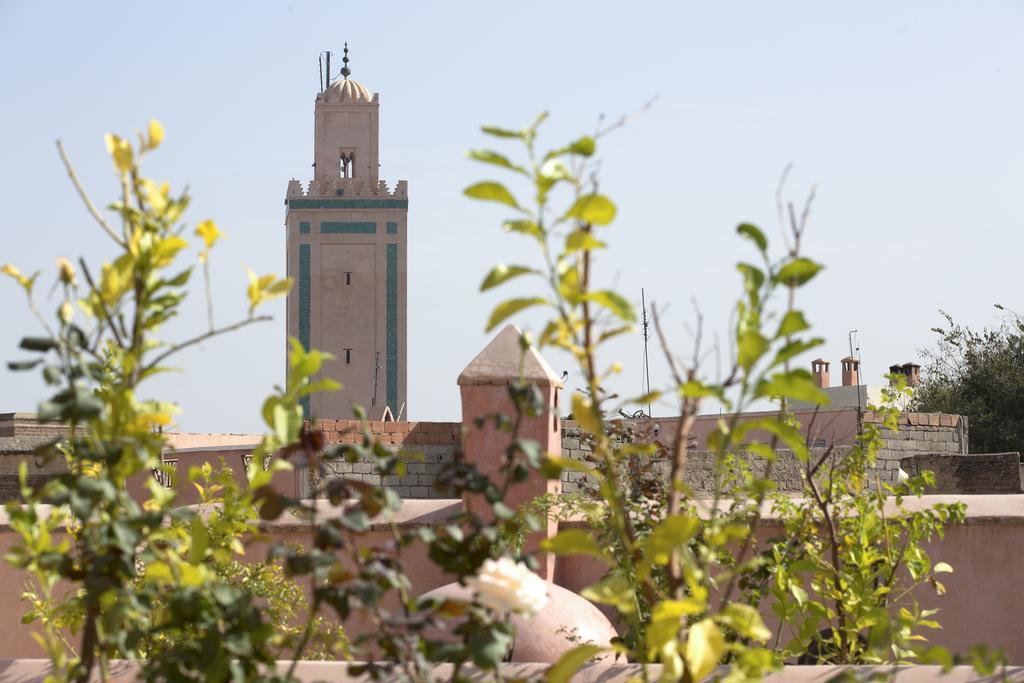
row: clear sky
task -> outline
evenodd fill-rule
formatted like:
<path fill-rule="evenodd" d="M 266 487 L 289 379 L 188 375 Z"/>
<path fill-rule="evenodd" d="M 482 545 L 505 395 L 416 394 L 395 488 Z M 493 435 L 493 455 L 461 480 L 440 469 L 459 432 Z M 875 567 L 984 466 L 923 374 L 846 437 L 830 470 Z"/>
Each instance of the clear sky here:
<path fill-rule="evenodd" d="M 993 302 L 1023 310 L 1020 261 L 1024 240 L 1024 3 L 1009 0 L 828 3 L 818 2 L 307 2 L 63 2 L 0 0 L 0 202 L 4 206 L 0 261 L 48 272 L 39 294 L 47 311 L 55 257 L 85 255 L 95 263 L 110 252 L 63 173 L 52 141 L 62 137 L 92 195 L 105 203 L 116 191 L 102 133 L 133 131 L 155 116 L 167 127 L 165 145 L 150 161 L 148 175 L 192 188 L 191 224 L 212 216 L 229 236 L 212 257 L 218 322 L 244 314 L 244 269 L 285 272 L 284 195 L 289 178 L 309 179 L 318 52 L 350 42 L 353 77 L 381 95 L 381 176 L 409 181 L 409 419 L 458 420 L 457 375 L 487 341 L 483 322 L 499 295 L 476 293 L 490 264 L 529 259 L 528 243 L 501 232 L 502 210 L 462 198 L 463 187 L 494 172 L 464 159 L 464 150 L 484 143 L 479 124 L 522 126 L 543 109 L 552 113 L 544 139 L 553 146 L 592 129 L 599 114 L 616 118 L 659 96 L 652 110 L 602 143 L 602 189 L 619 203 L 619 219 L 606 233 L 612 251 L 599 264 L 608 281 L 638 302 L 641 286 L 668 311 L 665 322 L 684 353 L 691 298 L 698 300 L 709 329 L 724 332 L 740 282 L 731 264 L 749 252 L 733 233 L 738 221 L 759 223 L 777 240 L 774 189 L 786 163 L 796 164 L 787 189 L 796 200 L 817 182 L 818 195 L 805 248 L 828 267 L 802 299 L 837 373 L 850 330 L 858 329 L 866 376 L 874 383 L 891 363 L 910 360 L 932 342 L 940 308 L 972 326 L 997 323 Z M 210 343 L 181 359 L 189 373 L 163 378 L 151 391 L 182 404 L 181 428 L 196 431 L 258 430 L 258 405 L 284 372 L 284 305 L 277 304 L 274 321 Z M 0 288 L 0 358 L 17 358 L 19 336 L 35 329 L 12 282 Z M 33 410 L 43 391 L 38 376 L 0 371 L 0 411 Z M 615 389 L 639 394 L 642 341 L 635 335 L 610 348 L 606 359 L 627 366 Z M 172 339 L 204 325 L 204 306 L 197 291 L 184 317 L 163 332 Z M 664 366 L 654 353 L 652 383 L 664 384 Z M 568 367 L 564 358 L 550 355 L 557 371 Z M 516 320 L 536 329 L 536 317 Z"/>

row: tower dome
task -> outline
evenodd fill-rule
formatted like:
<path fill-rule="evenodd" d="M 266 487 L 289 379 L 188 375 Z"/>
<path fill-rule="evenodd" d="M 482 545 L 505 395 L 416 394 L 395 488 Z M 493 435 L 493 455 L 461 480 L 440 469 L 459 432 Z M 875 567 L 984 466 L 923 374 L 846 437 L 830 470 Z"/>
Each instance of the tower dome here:
<path fill-rule="evenodd" d="M 334 81 L 320 96 L 325 102 L 334 103 L 356 103 L 360 102 L 371 103 L 375 97 L 363 84 L 349 78 L 351 71 L 348 65 L 349 61 L 347 41 L 344 48 L 343 67 L 339 73 L 344 77 L 341 81 Z M 328 52 L 328 79 L 330 79 L 330 61 Z"/>
<path fill-rule="evenodd" d="M 373 94 L 362 84 L 352 79 L 347 78 L 332 83 L 330 87 L 326 89 L 322 95 L 325 102 L 335 103 L 339 103 L 352 102 L 350 103 L 362 102 L 369 103 L 373 101 Z"/>

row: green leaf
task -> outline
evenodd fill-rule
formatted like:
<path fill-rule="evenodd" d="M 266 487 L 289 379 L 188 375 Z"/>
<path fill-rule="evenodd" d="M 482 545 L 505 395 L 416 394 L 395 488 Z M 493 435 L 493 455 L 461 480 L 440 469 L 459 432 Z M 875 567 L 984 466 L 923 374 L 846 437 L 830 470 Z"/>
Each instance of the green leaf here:
<path fill-rule="evenodd" d="M 599 604 L 605 604 L 613 606 L 622 614 L 633 614 L 636 610 L 636 598 L 629 580 L 618 571 L 613 571 L 596 583 L 581 590 L 580 595 L 586 599 Z"/>
<path fill-rule="evenodd" d="M 40 352 L 46 352 L 57 347 L 57 344 L 49 338 L 41 337 L 26 337 L 21 339 L 19 346 L 21 349 Z"/>
<path fill-rule="evenodd" d="M 199 564 L 203 559 L 206 550 L 209 546 L 210 538 L 204 523 L 200 516 L 193 517 L 191 528 L 191 544 L 189 550 L 189 562 L 194 565 Z"/>
<path fill-rule="evenodd" d="M 595 656 L 606 651 L 606 648 L 587 644 L 575 647 L 564 654 L 546 672 L 546 680 L 550 683 L 567 683 L 582 665 Z"/>
<path fill-rule="evenodd" d="M 547 153 L 545 160 L 558 156 L 569 154 L 573 154 L 588 157 L 593 155 L 596 150 L 596 141 L 590 136 L 584 136 L 564 147 L 553 150 Z"/>
<path fill-rule="evenodd" d="M 783 284 L 798 287 L 804 285 L 815 276 L 824 267 L 802 256 L 791 261 L 781 268 L 775 277 L 776 281 Z"/>
<path fill-rule="evenodd" d="M 503 138 L 523 139 L 524 135 L 523 131 L 515 131 L 498 127 L 490 126 L 483 126 L 481 129 L 483 133 L 496 137 Z"/>
<path fill-rule="evenodd" d="M 829 403 L 829 398 L 822 390 L 817 387 L 811 374 L 802 368 L 798 368 L 785 373 L 778 373 L 759 383 L 756 392 L 756 397 L 784 397 L 795 400 L 809 402 L 818 405 L 825 405 Z"/>
<path fill-rule="evenodd" d="M 679 388 L 679 392 L 683 397 L 698 398 L 714 397 L 719 398 L 724 397 L 724 392 L 720 386 L 709 385 L 699 380 L 689 380 Z"/>
<path fill-rule="evenodd" d="M 333 392 L 342 389 L 342 384 L 330 378 L 324 378 L 303 386 L 299 391 L 299 397 L 315 393 L 326 392 Z"/>
<path fill-rule="evenodd" d="M 742 368 L 749 371 L 752 366 L 762 357 L 769 347 L 769 342 L 761 333 L 756 330 L 750 330 L 740 336 L 737 343 L 738 353 L 738 362 Z"/>
<path fill-rule="evenodd" d="M 635 322 L 635 314 L 632 305 L 624 298 L 616 292 L 609 290 L 602 290 L 586 294 L 583 298 L 606 308 L 626 322 Z"/>
<path fill-rule="evenodd" d="M 504 204 L 516 208 L 520 208 L 514 197 L 501 183 L 490 181 L 484 181 L 468 187 L 464 190 L 464 194 L 469 197 L 485 201 L 492 201 Z"/>
<path fill-rule="evenodd" d="M 520 166 L 514 164 L 505 156 L 491 150 L 470 150 L 467 154 L 468 158 L 482 162 L 510 169 L 520 173 L 524 175 L 528 175 L 527 171 Z"/>
<path fill-rule="evenodd" d="M 42 358 L 30 361 L 12 361 L 7 364 L 8 369 L 12 371 L 19 371 L 30 370 L 43 362 Z"/>
<path fill-rule="evenodd" d="M 802 312 L 797 310 L 790 310 L 785 314 L 775 335 L 776 339 L 793 335 L 811 328 L 809 324 L 806 320 Z"/>
<path fill-rule="evenodd" d="M 578 251 L 599 249 L 606 247 L 605 243 L 595 238 L 589 231 L 583 230 L 575 230 L 566 237 L 565 250 L 567 254 Z"/>
<path fill-rule="evenodd" d="M 509 317 L 520 311 L 533 306 L 548 303 L 545 299 L 537 297 L 532 298 L 521 298 L 504 301 L 494 308 L 488 322 L 485 331 L 489 332 Z"/>
<path fill-rule="evenodd" d="M 771 636 L 771 632 L 767 629 L 757 609 L 747 604 L 733 602 L 728 604 L 719 616 L 720 621 L 729 627 L 742 637 L 755 640 L 762 643 L 766 642 Z"/>
<path fill-rule="evenodd" d="M 540 549 L 559 555 L 588 555 L 608 562 L 606 555 L 603 549 L 595 540 L 591 533 L 583 529 L 568 529 L 558 532 L 555 536 L 543 540 L 540 544 Z"/>
<path fill-rule="evenodd" d="M 616 214 L 616 208 L 613 202 L 605 196 L 598 194 L 590 194 L 579 198 L 566 214 L 564 218 L 575 218 L 582 222 L 597 225 L 606 225 L 612 222 Z"/>
<path fill-rule="evenodd" d="M 777 353 L 772 363 L 772 366 L 777 366 L 811 349 L 815 348 L 824 344 L 824 339 L 820 338 L 813 338 L 806 340 L 794 340 L 782 347 Z"/>
<path fill-rule="evenodd" d="M 763 232 L 757 227 L 752 224 L 744 223 L 737 226 L 737 233 L 755 243 L 759 251 L 763 253 L 766 251 L 768 244 L 767 240 Z"/>
<path fill-rule="evenodd" d="M 509 266 L 502 264 L 498 264 L 488 274 L 481 285 L 480 291 L 486 291 L 520 275 L 528 273 L 536 273 L 537 271 L 531 268 L 522 266 Z"/>
<path fill-rule="evenodd" d="M 935 564 L 932 570 L 933 573 L 952 573 L 953 571 L 952 566 L 945 562 L 940 562 Z"/>
<path fill-rule="evenodd" d="M 503 226 L 506 231 L 511 232 L 515 232 L 528 235 L 533 237 L 543 244 L 545 236 L 544 231 L 534 221 L 522 219 L 523 220 L 509 220 L 504 222 Z"/>

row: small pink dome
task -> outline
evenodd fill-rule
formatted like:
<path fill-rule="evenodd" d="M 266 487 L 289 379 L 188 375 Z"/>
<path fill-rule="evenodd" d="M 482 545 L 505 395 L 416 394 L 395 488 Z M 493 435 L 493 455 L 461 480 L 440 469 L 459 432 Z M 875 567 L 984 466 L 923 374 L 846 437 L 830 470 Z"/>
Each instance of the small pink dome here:
<path fill-rule="evenodd" d="M 516 634 L 511 654 L 511 662 L 525 662 L 554 663 L 566 652 L 581 644 L 607 645 L 617 634 L 607 617 L 594 605 L 576 593 L 550 582 L 546 582 L 550 600 L 547 606 L 531 617 L 513 614 L 512 619 Z M 426 593 L 424 597 L 443 598 L 465 601 L 472 600 L 472 590 L 457 583 L 450 583 Z M 614 657 L 610 652 L 599 658 L 610 663 Z"/>

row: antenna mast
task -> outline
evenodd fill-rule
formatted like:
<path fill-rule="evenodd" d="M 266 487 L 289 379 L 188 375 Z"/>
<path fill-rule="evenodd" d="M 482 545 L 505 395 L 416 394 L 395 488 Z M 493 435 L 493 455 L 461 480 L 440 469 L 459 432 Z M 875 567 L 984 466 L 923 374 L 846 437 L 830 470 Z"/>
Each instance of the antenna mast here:
<path fill-rule="evenodd" d="M 372 407 L 376 406 L 378 383 L 378 378 L 380 366 L 380 353 L 378 350 L 375 354 L 375 365 L 373 379 L 373 392 L 371 402 Z"/>
<path fill-rule="evenodd" d="M 324 91 L 323 80 L 323 52 L 318 56 L 319 76 L 319 85 L 321 95 Z"/>
<path fill-rule="evenodd" d="M 650 394 L 651 390 L 649 370 L 648 347 L 649 335 L 649 324 L 646 307 L 645 298 L 645 291 L 642 287 L 641 291 L 642 305 L 642 330 L 644 343 L 643 358 L 643 370 L 644 374 L 642 384 L 642 394 L 646 395 Z M 650 402 L 648 402 L 647 409 L 647 414 L 648 418 L 653 417 Z"/>
<path fill-rule="evenodd" d="M 857 363 L 857 383 L 858 409 L 863 410 L 864 408 L 861 392 L 863 369 L 861 365 L 859 338 L 855 348 L 854 341 L 858 334 L 858 330 L 851 330 L 848 335 L 850 358 L 855 359 Z M 854 354 L 856 348 L 856 357 Z"/>

